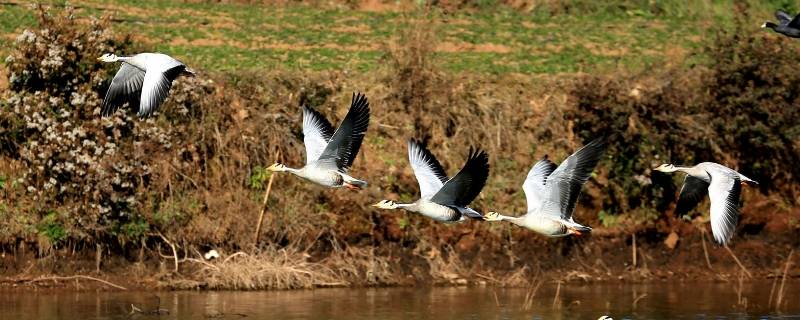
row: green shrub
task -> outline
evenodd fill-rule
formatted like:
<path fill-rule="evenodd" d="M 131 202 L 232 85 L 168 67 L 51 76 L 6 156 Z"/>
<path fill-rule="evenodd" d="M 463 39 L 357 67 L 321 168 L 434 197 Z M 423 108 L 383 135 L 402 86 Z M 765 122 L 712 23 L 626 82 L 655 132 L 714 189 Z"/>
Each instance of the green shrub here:
<path fill-rule="evenodd" d="M 681 180 L 650 170 L 660 163 L 691 165 L 705 161 L 717 162 L 729 166 L 758 181 L 762 191 L 778 191 L 794 201 L 793 186 L 800 173 L 800 167 L 793 165 L 800 161 L 800 111 L 796 106 L 800 104 L 800 74 L 796 69 L 797 52 L 786 45 L 785 38 L 747 32 L 741 27 L 720 31 L 716 40 L 702 52 L 712 60 L 708 68 L 699 67 L 689 70 L 677 69 L 617 77 L 588 76 L 578 81 L 571 89 L 577 107 L 566 112 L 566 119 L 575 122 L 573 131 L 585 141 L 601 135 L 609 136 L 608 185 L 603 206 L 607 213 L 627 212 L 636 209 L 666 211 L 673 201 Z"/>

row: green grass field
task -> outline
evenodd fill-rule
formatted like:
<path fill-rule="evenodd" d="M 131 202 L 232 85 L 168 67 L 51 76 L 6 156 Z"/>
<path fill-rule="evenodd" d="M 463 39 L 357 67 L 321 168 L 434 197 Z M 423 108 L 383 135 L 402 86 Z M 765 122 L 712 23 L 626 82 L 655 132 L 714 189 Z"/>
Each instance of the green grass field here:
<path fill-rule="evenodd" d="M 553 14 L 540 11 L 523 12 L 501 7 L 438 15 L 433 27 L 437 35 L 435 61 L 443 70 L 455 72 L 502 73 L 547 73 L 604 72 L 621 68 L 637 70 L 666 63 L 689 63 L 703 59 L 689 54 L 713 37 L 714 22 L 731 23 L 732 5 L 726 1 L 708 1 L 688 7 L 676 1 L 664 1 L 660 6 L 646 5 L 639 9 L 604 6 L 585 8 L 578 14 Z M 379 67 L 387 47 L 418 13 L 359 11 L 333 8 L 317 9 L 304 5 L 284 6 L 190 3 L 156 0 L 137 1 L 129 0 L 104 1 L 81 0 L 71 2 L 80 17 L 113 15 L 115 32 L 133 34 L 135 39 L 158 51 L 174 55 L 199 68 L 212 71 L 255 70 L 270 68 L 367 71 Z M 7 3 L 0 6 L 1 55 L 8 53 L 17 34 L 36 23 L 34 10 L 29 5 Z M 772 19 L 771 11 L 778 5 L 758 4 L 753 10 L 762 19 Z M 764 32 L 754 23 L 752 32 Z"/>

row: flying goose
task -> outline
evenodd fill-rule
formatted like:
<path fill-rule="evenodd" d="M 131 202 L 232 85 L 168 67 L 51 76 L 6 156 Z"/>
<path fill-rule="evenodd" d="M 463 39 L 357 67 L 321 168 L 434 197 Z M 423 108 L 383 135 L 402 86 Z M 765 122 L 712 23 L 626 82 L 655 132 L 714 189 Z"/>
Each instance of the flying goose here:
<path fill-rule="evenodd" d="M 453 177 L 449 179 L 441 165 L 428 149 L 423 146 L 417 141 L 411 138 L 408 143 L 408 149 L 409 161 L 420 187 L 420 199 L 412 203 L 404 204 L 389 200 L 383 200 L 373 206 L 383 209 L 404 209 L 408 211 L 419 213 L 440 222 L 459 222 L 465 220 L 465 216 L 477 219 L 482 219 L 482 215 L 468 206 L 477 196 L 484 186 L 489 173 L 488 155 L 482 150 L 471 148 L 466 162 L 462 169 Z"/>
<path fill-rule="evenodd" d="M 111 115 L 126 102 L 136 110 L 140 118 L 146 118 L 152 115 L 164 101 L 168 95 L 173 81 L 180 75 L 195 76 L 194 72 L 181 62 L 167 55 L 158 53 L 142 53 L 129 57 L 117 56 L 113 54 L 107 53 L 97 59 L 107 63 L 121 61 L 122 65 L 114 77 L 104 99 L 101 114 L 104 118 Z"/>
<path fill-rule="evenodd" d="M 778 20 L 778 24 L 768 21 L 761 25 L 762 28 L 768 28 L 772 29 L 776 32 L 783 34 L 789 37 L 800 38 L 800 19 L 798 19 L 799 15 L 794 17 L 787 13 L 781 10 L 777 10 L 775 13 L 775 16 Z"/>
<path fill-rule="evenodd" d="M 591 232 L 592 228 L 575 223 L 572 217 L 576 202 L 582 186 L 586 182 L 605 151 L 604 139 L 600 138 L 592 141 L 568 157 L 558 166 L 551 162 L 546 155 L 531 168 L 522 187 L 527 199 L 528 208 L 526 213 L 518 217 L 502 215 L 496 212 L 490 212 L 486 214 L 485 221 L 506 221 L 549 237 L 563 237 L 573 234 L 578 235 Z"/>
<path fill-rule="evenodd" d="M 367 186 L 367 182 L 354 178 L 347 174 L 357 155 L 368 127 L 370 114 L 369 104 L 366 97 L 362 93 L 354 94 L 350 108 L 343 121 L 335 132 L 331 124 L 318 112 L 306 106 L 302 106 L 303 118 L 303 132 L 306 151 L 306 164 L 303 168 L 297 169 L 290 168 L 277 162 L 267 169 L 274 172 L 289 172 L 312 182 L 328 187 L 334 188 L 345 187 L 355 190 L 362 189 Z"/>
<path fill-rule="evenodd" d="M 716 242 L 722 245 L 727 245 L 733 235 L 738 221 L 739 211 L 738 207 L 741 194 L 742 186 L 749 184 L 758 184 L 757 182 L 725 166 L 711 162 L 704 162 L 691 167 L 682 167 L 671 164 L 663 164 L 653 170 L 668 173 L 679 171 L 687 174 L 680 192 L 679 198 L 674 212 L 680 216 L 685 214 L 699 203 L 707 193 L 711 201 L 710 211 L 712 232 Z"/>

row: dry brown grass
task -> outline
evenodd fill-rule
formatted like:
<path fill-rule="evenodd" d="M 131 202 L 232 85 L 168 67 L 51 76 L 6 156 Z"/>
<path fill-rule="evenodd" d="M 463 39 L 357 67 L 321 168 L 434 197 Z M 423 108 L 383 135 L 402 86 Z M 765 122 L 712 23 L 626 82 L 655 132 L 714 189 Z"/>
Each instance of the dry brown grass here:
<path fill-rule="evenodd" d="M 343 282 L 327 264 L 310 262 L 310 256 L 306 253 L 290 249 L 279 249 L 269 247 L 256 254 L 249 254 L 242 252 L 238 252 L 211 262 L 205 262 L 195 261 L 200 268 L 191 276 L 196 281 L 195 286 L 204 288 L 213 289 L 256 290 L 263 289 L 287 289 L 310 288 L 324 286 L 344 286 L 350 283 Z M 184 287 L 183 282 L 173 282 L 167 286 Z"/>
<path fill-rule="evenodd" d="M 117 139 L 123 151 L 116 157 L 103 160 L 99 167 L 113 167 L 114 161 L 131 157 L 150 168 L 147 174 L 126 176 L 135 187 L 126 190 L 138 199 L 121 215 L 98 215 L 88 209 L 75 210 L 76 204 L 89 204 L 82 194 L 30 196 L 23 186 L 0 189 L 0 201 L 10 218 L 0 220 L 0 243 L 12 247 L 24 242 L 41 249 L 63 250 L 65 243 L 39 237 L 44 215 L 60 213 L 54 226 L 63 226 L 70 241 L 89 244 L 105 243 L 110 253 L 122 256 L 165 242 L 148 234 L 160 232 L 175 245 L 180 267 L 166 279 L 171 287 L 203 287 L 219 289 L 305 288 L 334 285 L 387 285 L 408 283 L 408 278 L 422 282 L 461 284 L 477 279 L 501 286 L 532 286 L 539 281 L 569 277 L 577 281 L 602 272 L 573 264 L 591 244 L 600 249 L 585 254 L 585 262 L 607 250 L 624 248 L 619 265 L 628 261 L 630 248 L 610 241 L 626 239 L 624 226 L 590 240 L 549 241 L 510 225 L 471 222 L 446 226 L 412 213 L 379 211 L 367 206 L 382 198 L 415 199 L 418 186 L 406 159 L 405 141 L 411 137 L 427 138 L 430 148 L 452 176 L 463 163 L 469 145 L 480 146 L 490 154 L 491 178 L 472 208 L 514 213 L 524 210 L 526 201 L 520 189 L 525 173 L 536 160 L 547 154 L 558 162 L 587 140 L 590 118 L 577 116 L 576 105 L 595 112 L 589 102 L 603 102 L 607 112 L 620 105 L 625 114 L 619 127 L 632 134 L 616 147 L 638 145 L 637 134 L 650 131 L 649 112 L 665 105 L 679 108 L 679 102 L 703 94 L 691 90 L 696 83 L 670 73 L 611 77 L 541 77 L 526 75 L 479 76 L 443 74 L 434 67 L 431 56 L 436 40 L 428 16 L 411 16 L 411 27 L 385 55 L 386 68 L 370 74 L 276 70 L 255 74 L 205 74 L 176 82 L 171 95 L 153 120 L 109 124 L 108 132 L 100 125 L 93 140 Z M 343 118 L 353 90 L 367 93 L 373 112 L 369 132 L 351 173 L 371 183 L 363 192 L 323 189 L 290 175 L 275 175 L 260 242 L 250 249 L 268 176 L 259 171 L 276 160 L 296 168 L 304 163 L 300 105 L 313 106 L 336 124 Z M 632 212 L 637 199 L 624 191 L 626 186 L 637 185 L 628 168 L 610 175 L 608 166 L 602 163 L 580 199 L 575 220 L 594 226 L 602 225 L 597 213 L 601 208 L 617 206 Z M 16 152 L 26 135 L 0 136 L 0 173 L 11 180 L 27 168 Z M 228 252 L 249 251 L 212 262 L 202 262 L 193 252 L 200 247 L 212 247 Z M 0 104 L 8 123 L 23 127 L 22 115 Z M 664 215 L 648 215 L 662 228 L 652 233 L 654 238 L 672 225 Z M 86 113 L 71 120 L 74 126 L 98 121 L 87 106 Z M 661 241 L 647 242 L 640 243 L 645 253 L 657 255 Z M 91 195 L 105 200 L 120 196 L 113 188 Z M 649 149 L 638 158 L 643 169 L 655 152 Z M 164 142 L 147 135 L 148 129 L 166 133 Z M 36 176 L 24 182 L 38 187 L 47 181 Z M 140 140 L 127 137 L 119 132 L 138 132 Z M 96 91 L 88 90 L 95 104 L 100 98 Z M 75 178 L 80 184 L 100 182 Z M 633 214 L 664 213 L 656 210 Z M 630 219 L 632 226 L 642 220 Z"/>

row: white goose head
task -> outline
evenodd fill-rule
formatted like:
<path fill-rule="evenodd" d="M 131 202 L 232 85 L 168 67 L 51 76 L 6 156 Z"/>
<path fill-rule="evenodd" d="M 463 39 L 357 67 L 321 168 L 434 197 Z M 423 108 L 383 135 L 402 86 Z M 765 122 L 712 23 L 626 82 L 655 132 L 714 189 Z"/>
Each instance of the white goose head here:
<path fill-rule="evenodd" d="M 677 171 L 677 170 L 673 164 L 663 164 L 659 166 L 653 169 L 653 170 L 661 172 L 669 173 Z"/>
<path fill-rule="evenodd" d="M 484 215 L 484 220 L 487 221 L 500 221 L 502 220 L 499 213 L 497 212 L 489 212 Z"/>
<path fill-rule="evenodd" d="M 383 200 L 371 206 L 383 209 L 396 209 L 400 207 L 397 203 L 391 200 Z"/>
<path fill-rule="evenodd" d="M 118 61 L 118 56 L 112 53 L 106 53 L 97 59 L 103 62 L 114 62 Z"/>
<path fill-rule="evenodd" d="M 286 166 L 282 164 L 278 163 L 275 163 L 267 168 L 268 171 L 275 172 L 283 172 L 288 171 Z"/>

